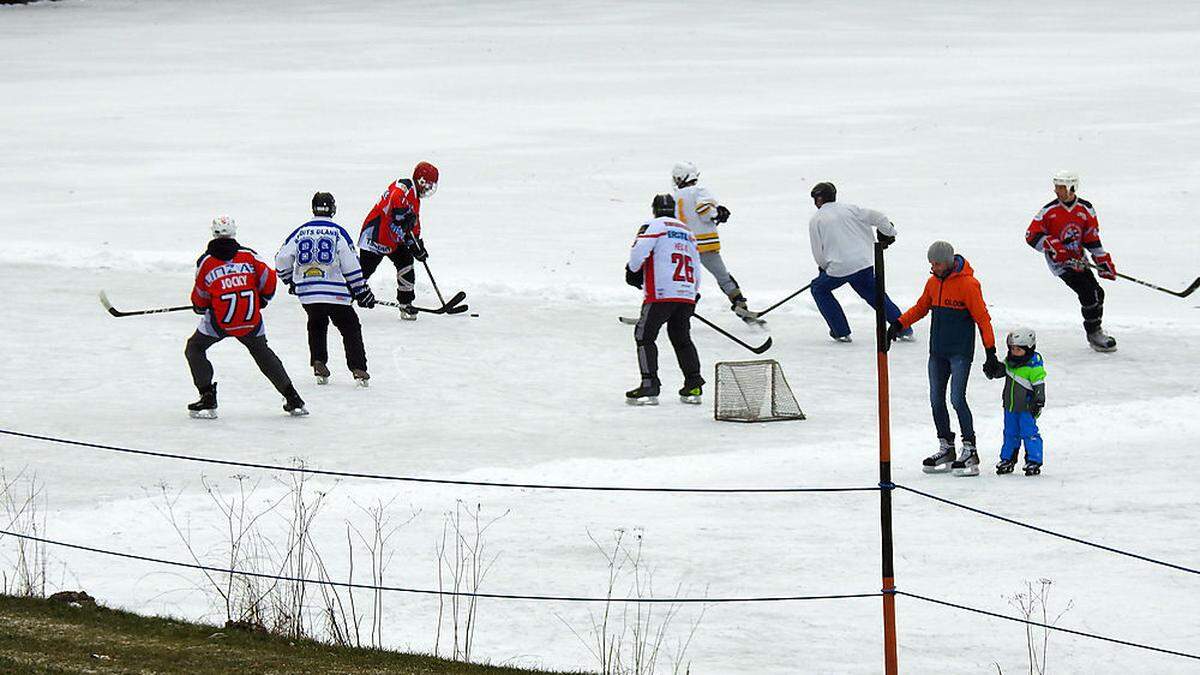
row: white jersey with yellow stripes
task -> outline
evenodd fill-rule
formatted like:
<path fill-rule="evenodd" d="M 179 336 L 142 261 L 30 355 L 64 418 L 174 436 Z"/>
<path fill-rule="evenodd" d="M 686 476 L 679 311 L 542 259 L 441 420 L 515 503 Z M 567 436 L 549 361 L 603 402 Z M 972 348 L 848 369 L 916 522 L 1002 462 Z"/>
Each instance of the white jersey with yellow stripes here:
<path fill-rule="evenodd" d="M 718 201 L 707 189 L 698 185 L 691 185 L 681 188 L 677 188 L 674 193 L 677 219 L 686 225 L 696 237 L 700 253 L 720 251 L 720 244 L 716 221 Z"/>

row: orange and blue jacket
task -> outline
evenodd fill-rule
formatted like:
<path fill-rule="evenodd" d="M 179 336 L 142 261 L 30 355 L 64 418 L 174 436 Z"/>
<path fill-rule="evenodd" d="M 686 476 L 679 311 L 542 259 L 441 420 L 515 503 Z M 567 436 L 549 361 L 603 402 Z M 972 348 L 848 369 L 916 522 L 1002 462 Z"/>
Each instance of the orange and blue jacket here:
<path fill-rule="evenodd" d="M 903 327 L 909 328 L 932 310 L 933 314 L 929 345 L 931 354 L 942 356 L 965 356 L 973 359 L 975 342 L 974 333 L 977 326 L 984 347 L 990 349 L 996 346 L 990 318 L 983 299 L 980 284 L 973 274 L 972 268 L 962 256 L 956 255 L 953 270 L 944 279 L 935 275 L 931 275 L 920 298 L 914 306 L 902 314 L 899 320 Z"/>

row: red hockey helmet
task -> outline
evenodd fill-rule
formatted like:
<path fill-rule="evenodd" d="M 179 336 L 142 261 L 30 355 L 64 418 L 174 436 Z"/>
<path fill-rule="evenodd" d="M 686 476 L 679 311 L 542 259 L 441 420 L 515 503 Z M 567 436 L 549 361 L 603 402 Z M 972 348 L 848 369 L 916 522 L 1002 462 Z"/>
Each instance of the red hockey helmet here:
<path fill-rule="evenodd" d="M 438 169 L 433 165 L 427 162 L 423 161 L 417 164 L 413 172 L 413 181 L 419 197 L 424 198 L 430 196 L 436 191 L 438 182 L 439 174 Z"/>

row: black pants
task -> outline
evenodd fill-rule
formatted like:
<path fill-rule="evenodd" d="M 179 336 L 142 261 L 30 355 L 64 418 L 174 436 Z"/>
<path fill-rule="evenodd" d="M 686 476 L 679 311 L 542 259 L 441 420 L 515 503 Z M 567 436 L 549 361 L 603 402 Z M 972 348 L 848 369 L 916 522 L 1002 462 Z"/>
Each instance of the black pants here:
<path fill-rule="evenodd" d="M 1101 329 L 1105 293 L 1090 269 L 1083 270 L 1068 270 L 1059 277 L 1077 294 L 1080 303 L 1084 329 L 1088 334 Z"/>
<path fill-rule="evenodd" d="M 360 250 L 360 264 L 365 279 L 369 279 L 376 270 L 384 257 L 390 258 L 396 269 L 397 289 L 397 301 L 404 305 L 411 304 L 415 298 L 415 279 L 414 260 L 410 253 L 404 248 L 399 248 L 385 256 L 365 249 Z"/>
<path fill-rule="evenodd" d="M 681 370 L 684 376 L 684 387 L 702 386 L 705 380 L 701 377 L 699 357 L 690 336 L 690 320 L 694 312 L 694 305 L 690 303 L 672 302 L 643 303 L 641 315 L 634 332 L 643 387 L 660 388 L 660 381 L 658 377 L 658 351 L 656 340 L 662 326 L 666 323 L 668 336 L 673 347 Z"/>
<path fill-rule="evenodd" d="M 292 388 L 292 384 L 281 361 L 268 345 L 267 338 L 263 336 L 244 336 L 235 338 L 247 348 L 260 370 L 271 382 L 280 394 L 286 395 Z M 197 330 L 186 343 L 185 354 L 195 385 L 199 391 L 212 383 L 213 375 L 213 367 L 206 355 L 207 349 L 224 338 L 207 336 Z"/>
<path fill-rule="evenodd" d="M 328 363 L 329 359 L 327 344 L 328 325 L 331 321 L 341 334 L 347 366 L 351 371 L 358 370 L 366 371 L 367 363 L 359 318 L 352 306 L 328 303 L 313 303 L 302 305 L 308 317 L 307 325 L 308 341 L 310 353 L 310 365 L 317 362 Z"/>

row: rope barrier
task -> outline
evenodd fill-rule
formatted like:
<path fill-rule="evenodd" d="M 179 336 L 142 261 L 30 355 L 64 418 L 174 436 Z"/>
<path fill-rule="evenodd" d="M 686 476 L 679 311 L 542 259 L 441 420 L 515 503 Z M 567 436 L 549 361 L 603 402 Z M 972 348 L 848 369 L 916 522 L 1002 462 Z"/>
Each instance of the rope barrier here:
<path fill-rule="evenodd" d="M 30 541 L 119 558 L 222 574 L 238 575 L 272 580 L 349 588 L 425 595 L 465 597 L 469 598 L 594 603 L 607 602 L 627 604 L 688 604 L 755 603 L 844 599 L 880 597 L 882 592 L 839 594 L 780 596 L 757 596 L 713 598 L 632 598 L 542 595 L 435 590 L 376 585 L 297 577 L 231 569 L 115 551 L 4 530 L 0 530 L 0 536 L 11 536 Z"/>
<path fill-rule="evenodd" d="M 899 484 L 892 484 L 892 487 L 916 494 L 927 498 L 936 501 L 1024 528 L 1109 552 L 1193 574 L 1200 574 L 1200 570 L 1156 559 L 1078 538 L 1019 521 L 973 507 Z M 888 486 L 881 486 L 886 490 Z"/>
<path fill-rule="evenodd" d="M 298 473 L 336 477 L 466 486 L 571 491 L 638 492 L 717 494 L 813 493 L 857 492 L 881 490 L 879 486 L 831 487 L 708 488 L 686 487 L 649 487 L 549 484 L 462 480 L 418 477 L 316 469 L 300 466 L 287 466 L 239 461 L 147 450 L 142 450 L 39 435 L 0 429 L 0 434 L 41 441 L 129 454 L 245 468 Z"/>
<path fill-rule="evenodd" d="M 1002 614 L 903 591 L 895 590 L 895 594 L 975 613 L 1016 622 L 1040 627 L 1079 636 L 1146 650 L 1192 659 L 1200 660 L 1200 654 L 1181 652 L 1158 647 L 1070 629 L 1022 618 Z"/>

